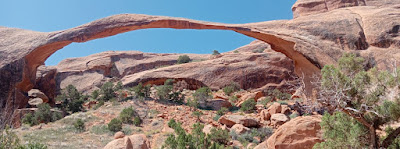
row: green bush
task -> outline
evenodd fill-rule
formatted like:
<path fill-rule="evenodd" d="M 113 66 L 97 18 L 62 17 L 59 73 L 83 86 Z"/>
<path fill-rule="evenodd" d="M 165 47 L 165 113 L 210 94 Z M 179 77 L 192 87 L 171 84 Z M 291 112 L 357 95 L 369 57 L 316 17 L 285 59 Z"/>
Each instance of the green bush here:
<path fill-rule="evenodd" d="M 187 103 L 186 104 L 190 107 L 194 109 L 197 109 L 199 106 L 199 104 L 197 100 L 195 99 L 188 98 L 187 101 Z"/>
<path fill-rule="evenodd" d="M 212 128 L 209 135 L 207 136 L 211 139 L 209 140 L 222 144 L 226 144 L 228 143 L 230 139 L 228 130 L 226 129 L 216 128 Z"/>
<path fill-rule="evenodd" d="M 99 108 L 104 105 L 105 102 L 102 100 L 101 100 L 92 108 L 95 110 Z"/>
<path fill-rule="evenodd" d="M 193 110 L 192 115 L 196 117 L 199 122 L 200 118 L 200 117 L 204 114 L 200 111 L 194 111 Z"/>
<path fill-rule="evenodd" d="M 133 121 L 133 124 L 136 126 L 140 126 L 142 122 L 141 118 L 138 116 L 136 116 Z"/>
<path fill-rule="evenodd" d="M 116 85 L 114 87 L 114 91 L 118 91 L 123 89 L 123 85 L 121 81 L 118 81 Z"/>
<path fill-rule="evenodd" d="M 207 135 L 201 130 L 205 127 L 204 126 L 203 124 L 197 123 L 193 125 L 193 129 L 191 134 L 185 132 L 185 131 L 181 126 L 181 124 L 172 119 L 172 120 L 169 121 L 168 125 L 175 130 L 176 135 L 169 135 L 167 139 L 166 139 L 162 148 L 173 149 L 178 149 L 176 148 L 182 149 L 186 148 L 193 149 L 207 149 L 205 148 L 214 149 L 225 149 L 224 145 L 219 143 L 215 141 L 227 142 L 226 141 L 225 139 L 230 136 L 223 136 L 227 134 L 227 131 L 214 130 L 212 135 Z"/>
<path fill-rule="evenodd" d="M 229 99 L 230 102 L 235 103 L 239 100 L 237 96 L 230 96 Z"/>
<path fill-rule="evenodd" d="M 20 140 L 17 135 L 13 132 L 12 132 L 8 126 L 5 127 L 7 128 L 0 130 L 0 149 L 47 149 L 47 146 L 43 144 L 31 142 L 26 145 L 24 145 L 20 144 Z"/>
<path fill-rule="evenodd" d="M 256 103 L 254 99 L 249 99 L 245 101 L 241 104 L 241 106 L 240 110 L 244 112 L 251 112 L 255 109 Z"/>
<path fill-rule="evenodd" d="M 293 113 L 288 116 L 290 117 L 288 118 L 293 119 L 299 116 L 298 113 Z"/>
<path fill-rule="evenodd" d="M 289 100 L 291 98 L 291 94 L 287 93 L 284 93 L 277 89 L 274 89 L 271 94 L 272 94 L 272 97 L 273 95 L 276 99 L 285 100 Z"/>
<path fill-rule="evenodd" d="M 91 94 L 92 99 L 97 100 L 100 94 L 100 91 L 96 89 L 97 90 L 94 90 Z"/>
<path fill-rule="evenodd" d="M 83 105 L 85 99 L 87 98 L 86 96 L 82 96 L 76 88 L 76 87 L 72 85 L 68 85 L 65 89 L 62 90 L 62 94 L 57 96 L 56 99 L 58 101 L 62 102 L 61 107 L 62 110 L 65 111 L 69 111 L 73 113 L 78 112 L 83 110 L 82 103 Z"/>
<path fill-rule="evenodd" d="M 229 109 L 225 107 L 223 107 L 217 111 L 217 115 L 223 116 L 221 115 L 223 115 L 229 111 Z"/>
<path fill-rule="evenodd" d="M 37 106 L 38 107 L 37 111 L 35 111 L 34 115 L 34 119 L 38 121 L 40 123 L 46 123 L 51 122 L 52 118 L 52 114 L 50 105 L 46 103 L 42 103 Z"/>
<path fill-rule="evenodd" d="M 85 125 L 83 120 L 82 119 L 78 119 L 73 123 L 75 124 L 73 124 L 75 129 L 79 132 L 81 132 L 85 131 Z"/>
<path fill-rule="evenodd" d="M 224 87 L 223 90 L 225 94 L 229 96 L 230 94 L 239 90 L 240 90 L 240 85 L 238 83 L 234 82 L 231 83 L 231 84 Z"/>
<path fill-rule="evenodd" d="M 214 121 L 218 121 L 219 119 L 222 115 L 218 115 L 218 114 L 214 116 L 213 119 Z"/>
<path fill-rule="evenodd" d="M 177 60 L 177 64 L 181 64 L 190 62 L 191 60 L 189 56 L 187 55 L 183 55 L 179 56 L 179 58 Z"/>
<path fill-rule="evenodd" d="M 100 91 L 102 96 L 101 95 L 101 100 L 105 101 L 109 101 L 110 99 L 115 98 L 113 83 L 111 82 L 107 82 L 103 84 Z"/>
<path fill-rule="evenodd" d="M 145 98 L 150 97 L 150 91 L 151 85 L 149 84 L 145 86 L 144 87 L 142 83 L 139 83 L 137 86 L 133 87 L 133 90 L 136 96 L 138 96 L 140 98 Z"/>
<path fill-rule="evenodd" d="M 207 87 L 203 87 L 198 89 L 193 93 L 192 97 L 193 95 L 194 99 L 195 100 L 200 104 L 204 104 L 208 101 L 207 100 L 211 98 L 211 89 L 210 89 Z"/>
<path fill-rule="evenodd" d="M 220 55 L 219 51 L 215 50 L 214 49 L 212 55 Z"/>
<path fill-rule="evenodd" d="M 159 85 L 161 86 L 157 86 L 156 89 L 156 95 L 157 95 L 159 99 L 168 99 L 171 92 L 173 88 L 173 86 L 171 85 Z"/>
<path fill-rule="evenodd" d="M 128 107 L 130 108 L 126 108 L 122 110 L 119 116 L 119 117 L 122 122 L 122 123 L 131 124 L 133 123 L 132 119 L 140 116 L 138 114 L 132 107 Z"/>
<path fill-rule="evenodd" d="M 272 101 L 272 97 L 270 96 L 265 96 L 267 97 L 258 102 L 260 103 L 260 104 L 265 106 L 270 102 Z"/>
<path fill-rule="evenodd" d="M 117 132 L 121 130 L 122 130 L 122 121 L 117 118 L 115 118 L 111 120 L 108 124 L 108 129 L 113 132 Z"/>
<path fill-rule="evenodd" d="M 21 123 L 27 124 L 31 126 L 36 125 L 37 123 L 37 121 L 32 113 L 28 113 L 26 114 L 25 114 L 21 121 L 23 122 Z"/>
<path fill-rule="evenodd" d="M 258 48 L 256 49 L 255 49 L 251 52 L 256 53 L 263 53 L 264 52 L 264 48 Z"/>

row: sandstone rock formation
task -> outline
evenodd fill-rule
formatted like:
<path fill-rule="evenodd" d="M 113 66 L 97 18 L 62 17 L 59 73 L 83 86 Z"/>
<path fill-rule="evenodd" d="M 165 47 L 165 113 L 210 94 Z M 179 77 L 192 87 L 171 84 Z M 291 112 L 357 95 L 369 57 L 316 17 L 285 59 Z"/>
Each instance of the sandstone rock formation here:
<path fill-rule="evenodd" d="M 107 17 L 71 29 L 46 33 L 13 28 L 0 27 L 0 107 L 2 113 L 26 106 L 28 100 L 26 93 L 35 86 L 37 68 L 51 55 L 56 51 L 74 42 L 84 42 L 134 30 L 150 28 L 200 29 L 208 29 L 231 30 L 257 39 L 261 41 L 269 43 L 273 50 L 283 53 L 294 62 L 295 72 L 298 76 L 304 76 L 307 94 L 310 94 L 312 89 L 311 81 L 314 74 L 319 74 L 321 68 L 327 64 L 334 64 L 344 51 L 357 53 L 369 59 L 369 66 L 375 65 L 382 69 L 390 69 L 392 62 L 400 57 L 400 40 L 399 36 L 400 18 L 399 0 L 365 0 L 366 6 L 340 7 L 356 1 L 325 0 L 326 3 L 332 3 L 334 7 L 326 8 L 338 8 L 331 11 L 313 11 L 314 7 L 305 5 L 301 12 L 324 12 L 315 14 L 300 16 L 292 20 L 273 21 L 247 24 L 226 24 L 197 21 L 188 19 L 146 15 L 124 14 Z"/>
<path fill-rule="evenodd" d="M 218 119 L 218 122 L 229 127 L 231 127 L 235 125 L 236 124 L 240 124 L 246 127 L 258 127 L 260 125 L 258 120 L 257 120 L 254 118 L 246 116 L 238 115 L 224 115 Z"/>
<path fill-rule="evenodd" d="M 322 142 L 321 129 L 320 124 L 321 120 L 321 116 L 306 116 L 302 117 L 298 117 L 284 124 L 277 129 L 272 136 L 270 136 L 267 140 L 255 147 L 255 149 L 287 149 L 291 148 L 296 149 L 309 149 L 313 147 L 315 143 Z"/>
<path fill-rule="evenodd" d="M 122 138 L 116 139 L 108 143 L 103 149 L 149 149 L 150 147 L 149 141 L 147 140 L 146 135 L 142 134 L 134 134 L 136 135 L 126 136 Z"/>

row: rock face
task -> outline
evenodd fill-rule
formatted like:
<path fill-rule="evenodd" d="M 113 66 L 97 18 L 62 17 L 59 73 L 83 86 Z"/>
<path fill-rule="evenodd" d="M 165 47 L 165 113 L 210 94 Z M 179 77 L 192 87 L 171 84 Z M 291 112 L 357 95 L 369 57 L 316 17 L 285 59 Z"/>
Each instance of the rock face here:
<path fill-rule="evenodd" d="M 223 53 L 218 59 L 208 59 L 210 55 L 187 54 L 190 58 L 197 62 L 193 62 L 185 64 L 176 64 L 178 58 L 181 54 L 162 54 L 144 53 L 136 51 L 113 52 L 113 51 L 91 55 L 87 57 L 66 59 L 61 62 L 56 66 L 40 66 L 37 73 L 36 84 L 49 95 L 55 95 L 63 88 L 70 84 L 76 86 L 78 90 L 87 93 L 99 88 L 105 82 L 114 78 L 120 78 L 126 86 L 135 86 L 140 82 L 161 85 L 167 79 L 172 78 L 186 83 L 185 87 L 189 89 L 196 89 L 203 86 L 207 86 L 211 88 L 218 89 L 223 87 L 232 82 L 237 82 L 245 89 L 253 88 L 253 89 L 278 86 L 272 84 L 281 84 L 286 80 L 290 80 L 294 72 L 293 62 L 282 54 L 273 51 L 269 48 L 270 52 L 258 53 L 240 51 L 240 53 Z M 52 84 L 43 86 L 40 84 L 46 84 L 46 82 L 55 82 Z M 53 100 L 54 96 L 49 97 Z"/>
<path fill-rule="evenodd" d="M 393 61 L 400 58 L 400 40 L 399 36 L 400 16 L 399 0 L 365 0 L 366 6 L 357 6 L 363 3 L 359 0 L 347 0 L 343 1 L 333 0 L 325 0 L 325 4 L 332 3 L 334 10 L 310 15 L 302 15 L 292 20 L 273 21 L 247 24 L 228 24 L 205 22 L 187 19 L 157 16 L 130 14 L 124 14 L 107 17 L 67 30 L 45 33 L 13 28 L 0 27 L 0 105 L 1 113 L 12 113 L 13 109 L 25 107 L 28 101 L 27 92 L 35 86 L 37 68 L 51 55 L 58 50 L 74 42 L 85 42 L 91 40 L 110 36 L 134 30 L 152 28 L 199 29 L 208 29 L 231 30 L 252 37 L 269 44 L 272 50 L 282 53 L 294 61 L 295 73 L 299 76 L 304 76 L 307 94 L 311 94 L 312 86 L 311 81 L 314 74 L 319 74 L 322 67 L 327 64 L 334 64 L 344 51 L 358 53 L 368 59 L 370 67 L 375 65 L 382 69 L 390 69 Z M 295 12 L 320 12 L 318 2 L 315 7 L 302 5 L 316 10 L 300 10 L 299 5 L 295 5 Z M 340 8 L 349 4 L 356 6 Z M 51 71 L 46 76 L 52 76 Z M 308 0 L 311 2 L 319 0 Z M 298 4 L 305 1 L 301 0 Z"/>
<path fill-rule="evenodd" d="M 254 118 L 240 115 L 225 115 L 221 117 L 220 117 L 218 121 L 218 122 L 227 126 L 230 127 L 234 126 L 236 124 L 240 124 L 246 127 L 258 127 L 259 125 L 259 121 Z"/>
<path fill-rule="evenodd" d="M 321 120 L 321 116 L 306 116 L 302 117 L 298 117 L 284 124 L 277 129 L 272 136 L 270 136 L 267 140 L 255 147 L 255 149 L 266 149 L 264 148 L 273 149 L 289 149 L 293 148 L 298 149 L 311 149 L 315 143 L 322 142 L 321 129 L 320 124 Z"/>
<path fill-rule="evenodd" d="M 329 11 L 340 8 L 347 7 L 360 6 L 364 6 L 366 5 L 365 0 L 299 0 L 293 5 L 292 9 L 294 18 L 300 17 L 301 16 L 305 16 Z"/>
<path fill-rule="evenodd" d="M 135 134 L 137 135 L 126 136 L 122 138 L 116 139 L 108 143 L 103 149 L 149 149 L 150 147 L 150 146 L 149 142 L 144 134 Z"/>

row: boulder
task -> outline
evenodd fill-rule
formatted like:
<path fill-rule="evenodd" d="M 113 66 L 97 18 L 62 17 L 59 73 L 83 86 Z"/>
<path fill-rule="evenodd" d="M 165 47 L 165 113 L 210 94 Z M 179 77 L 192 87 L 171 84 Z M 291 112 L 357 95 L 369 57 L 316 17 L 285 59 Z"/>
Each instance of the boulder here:
<path fill-rule="evenodd" d="M 122 132 L 120 131 L 114 134 L 114 139 L 117 139 L 125 137 L 125 134 Z"/>
<path fill-rule="evenodd" d="M 289 118 L 284 114 L 278 113 L 276 114 L 272 114 L 271 119 L 271 123 L 275 126 L 279 126 L 283 124 L 288 121 L 289 121 Z"/>
<path fill-rule="evenodd" d="M 150 148 L 150 144 L 145 135 L 143 134 L 134 134 L 136 135 L 126 136 L 122 138 L 116 139 L 108 143 L 104 148 L 105 149 L 148 149 Z"/>
<path fill-rule="evenodd" d="M 323 141 L 322 137 L 321 126 L 320 128 L 321 117 L 319 114 L 314 116 L 310 116 L 298 117 L 284 124 L 277 129 L 272 136 L 271 135 L 268 139 L 257 146 L 253 149 L 307 149 L 311 149 L 315 144 Z"/>
<path fill-rule="evenodd" d="M 41 98 L 44 103 L 48 103 L 49 101 L 49 99 L 44 93 L 37 89 L 30 89 L 32 90 L 28 91 L 28 96 L 32 98 Z"/>
<path fill-rule="evenodd" d="M 214 128 L 213 125 L 209 124 L 205 126 L 204 127 L 202 131 L 206 134 L 209 134 L 210 133 L 212 128 Z"/>
<path fill-rule="evenodd" d="M 39 98 L 31 98 L 30 100 L 29 98 L 28 104 L 32 106 L 36 106 L 43 103 L 43 99 Z"/>
<path fill-rule="evenodd" d="M 274 103 L 270 106 L 269 106 L 267 110 L 268 110 L 268 111 L 272 116 L 272 114 L 281 113 L 282 107 L 280 103 L 276 102 Z"/>
<path fill-rule="evenodd" d="M 266 109 L 265 109 L 261 111 L 260 114 L 260 119 L 264 121 L 270 120 L 271 116 L 270 112 Z"/>
<path fill-rule="evenodd" d="M 241 124 L 236 124 L 232 126 L 230 130 L 230 131 L 234 131 L 238 134 L 242 134 L 250 130 L 250 129 L 246 127 Z"/>
<path fill-rule="evenodd" d="M 236 124 L 241 124 L 246 127 L 258 127 L 260 123 L 259 122 L 259 121 L 254 118 L 246 116 L 238 115 L 224 115 L 219 118 L 218 122 L 227 126 L 227 127 L 231 127 Z"/>
<path fill-rule="evenodd" d="M 205 104 L 207 105 L 202 107 L 204 108 L 208 108 L 209 107 L 213 109 L 214 110 L 218 110 L 222 108 L 223 107 L 229 108 L 233 106 L 232 105 L 228 100 L 220 99 L 213 99 L 209 101 Z"/>
<path fill-rule="evenodd" d="M 286 115 L 290 114 L 291 110 L 291 108 L 287 105 L 281 105 L 281 113 Z"/>

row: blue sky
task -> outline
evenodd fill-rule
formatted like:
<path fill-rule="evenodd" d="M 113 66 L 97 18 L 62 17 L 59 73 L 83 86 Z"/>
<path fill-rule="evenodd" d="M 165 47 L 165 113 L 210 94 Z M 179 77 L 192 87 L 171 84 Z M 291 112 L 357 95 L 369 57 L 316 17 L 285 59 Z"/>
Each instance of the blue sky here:
<path fill-rule="evenodd" d="M 84 24 L 94 20 L 116 14 L 129 13 L 181 17 L 199 20 L 227 23 L 247 23 L 273 20 L 292 19 L 291 7 L 296 0 L 232 0 L 228 1 L 220 0 L 118 0 L 111 1 L 99 0 L 10 0 L 0 2 L 0 26 L 14 27 L 38 31 L 47 32 L 61 30 L 70 28 Z M 94 40 L 84 43 L 74 43 L 58 51 L 54 54 L 46 61 L 46 65 L 55 65 L 62 60 L 66 58 L 87 56 L 88 55 L 105 51 L 116 50 L 137 50 L 145 52 L 166 53 L 211 53 L 212 50 L 217 50 L 221 52 L 229 51 L 249 43 L 255 39 L 230 31 L 202 30 L 149 29 L 134 31 L 106 38 Z"/>

